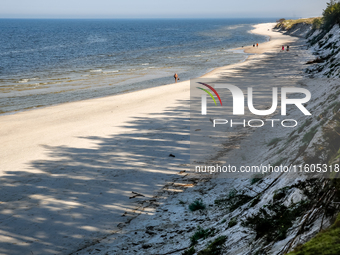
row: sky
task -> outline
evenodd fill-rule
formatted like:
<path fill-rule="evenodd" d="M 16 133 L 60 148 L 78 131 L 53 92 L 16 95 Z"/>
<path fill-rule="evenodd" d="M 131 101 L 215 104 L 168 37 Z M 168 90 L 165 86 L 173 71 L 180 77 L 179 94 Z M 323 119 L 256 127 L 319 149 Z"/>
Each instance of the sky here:
<path fill-rule="evenodd" d="M 289 18 L 312 17 L 321 16 L 323 8 L 325 9 L 328 0 L 170 0 L 77 0 L 0 0 L 0 18 L 268 18 Z"/>

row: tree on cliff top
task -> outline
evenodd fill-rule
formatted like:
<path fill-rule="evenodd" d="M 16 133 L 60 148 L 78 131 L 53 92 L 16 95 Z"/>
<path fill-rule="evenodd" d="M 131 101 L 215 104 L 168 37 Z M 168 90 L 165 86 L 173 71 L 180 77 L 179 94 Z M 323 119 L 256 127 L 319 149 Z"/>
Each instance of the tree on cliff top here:
<path fill-rule="evenodd" d="M 335 24 L 339 24 L 340 26 L 340 3 L 339 1 L 331 0 L 328 4 L 327 2 L 327 7 L 323 12 L 323 28 L 326 30 L 330 30 Z"/>

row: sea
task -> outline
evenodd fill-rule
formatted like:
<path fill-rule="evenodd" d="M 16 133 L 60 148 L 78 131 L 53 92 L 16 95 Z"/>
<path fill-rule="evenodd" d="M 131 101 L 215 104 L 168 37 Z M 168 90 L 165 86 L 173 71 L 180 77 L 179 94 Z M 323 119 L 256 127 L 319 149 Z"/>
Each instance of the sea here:
<path fill-rule="evenodd" d="M 240 51 L 230 50 L 235 48 L 264 42 L 269 39 L 264 36 L 249 33 L 255 24 L 267 22 L 275 22 L 275 19 L 261 19 L 102 19 L 0 19 L 0 114 L 11 114 L 26 110 L 69 102 L 130 92 L 147 88 L 169 84 L 174 82 L 173 76 L 176 72 L 181 80 L 196 78 L 218 67 L 229 65 L 245 60 L 248 55 Z"/>

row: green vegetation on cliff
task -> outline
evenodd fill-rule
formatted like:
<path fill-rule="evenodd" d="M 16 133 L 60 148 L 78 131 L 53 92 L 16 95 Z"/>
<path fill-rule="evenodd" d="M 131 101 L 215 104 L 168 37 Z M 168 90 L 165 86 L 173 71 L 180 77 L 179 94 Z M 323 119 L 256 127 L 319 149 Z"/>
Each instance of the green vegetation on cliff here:
<path fill-rule="evenodd" d="M 321 29 L 325 31 L 328 31 L 336 24 L 340 25 L 340 1 L 331 0 L 327 5 L 326 9 L 323 10 L 323 16 L 321 17 L 311 18 L 295 19 L 297 20 L 289 19 L 291 20 L 280 19 L 275 27 L 277 29 L 289 30 L 291 28 L 296 24 L 301 24 L 299 23 L 307 24 L 311 24 L 313 29 Z"/>
<path fill-rule="evenodd" d="M 312 255 L 316 254 L 321 255 L 340 254 L 340 213 L 335 222 L 331 227 L 327 229 L 322 231 L 313 238 L 308 242 L 303 245 L 298 247 L 288 254 L 291 255 Z"/>
<path fill-rule="evenodd" d="M 289 30 L 293 25 L 301 23 L 309 24 L 313 24 L 314 20 L 320 18 L 306 18 L 302 19 L 298 19 L 294 20 L 292 19 L 288 20 L 282 19 L 280 21 L 274 28 L 278 29 L 281 28 L 285 30 Z"/>
<path fill-rule="evenodd" d="M 327 2 L 327 7 L 323 12 L 322 24 L 321 28 L 328 31 L 336 24 L 340 25 L 340 2 L 338 1 L 331 0 L 328 4 Z"/>

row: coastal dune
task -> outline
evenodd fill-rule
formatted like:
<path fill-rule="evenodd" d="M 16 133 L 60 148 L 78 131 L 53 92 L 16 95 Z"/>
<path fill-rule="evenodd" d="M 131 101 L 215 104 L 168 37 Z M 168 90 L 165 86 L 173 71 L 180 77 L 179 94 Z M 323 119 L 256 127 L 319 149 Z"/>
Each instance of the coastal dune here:
<path fill-rule="evenodd" d="M 127 212 L 133 213 L 138 206 L 139 199 L 146 200 L 181 171 L 189 168 L 189 97 L 190 81 L 176 83 L 124 94 L 58 105 L 10 115 L 0 116 L 1 158 L 0 167 L 2 194 L 0 209 L 1 242 L 0 253 L 9 254 L 23 254 L 29 252 L 35 254 L 67 254 L 87 246 L 121 229 L 117 226 L 127 221 Z M 271 41 L 260 44 L 259 49 L 248 46 L 243 48 L 247 53 L 256 54 L 267 52 L 280 52 L 280 46 L 294 42 L 295 38 L 272 31 L 273 23 L 256 25 L 252 32 L 269 36 Z M 201 77 L 208 78 L 218 78 L 222 74 L 233 73 L 234 68 L 245 64 L 239 63 L 235 65 L 219 68 Z M 256 64 L 261 66 L 262 55 L 253 55 L 248 60 L 256 59 Z"/>

